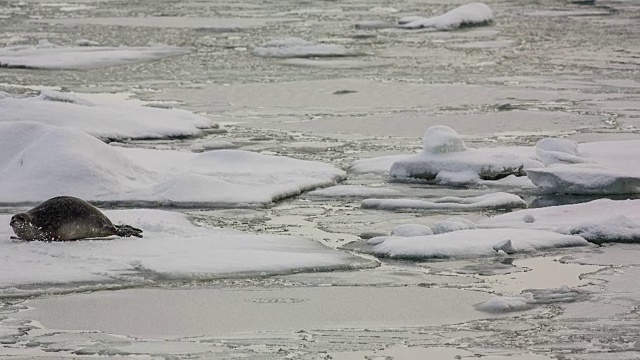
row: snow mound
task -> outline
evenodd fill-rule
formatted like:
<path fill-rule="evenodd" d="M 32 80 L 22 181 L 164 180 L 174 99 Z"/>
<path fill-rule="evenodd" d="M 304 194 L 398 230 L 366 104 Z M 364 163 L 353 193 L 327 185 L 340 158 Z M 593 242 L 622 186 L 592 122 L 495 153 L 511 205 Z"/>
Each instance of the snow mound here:
<path fill-rule="evenodd" d="M 616 201 L 608 199 L 600 199 L 586 203 L 521 210 L 510 213 L 495 216 L 478 222 L 476 226 L 486 228 L 513 228 L 546 230 L 566 234 L 578 235 L 593 243 L 618 242 L 640 242 L 640 200 L 628 200 Z"/>
<path fill-rule="evenodd" d="M 418 199 L 364 199 L 361 204 L 362 208 L 387 210 L 410 209 L 447 210 L 466 210 L 489 209 L 508 209 L 526 207 L 527 203 L 517 195 L 501 192 L 465 198 L 449 196 L 430 200 L 430 201 Z"/>
<path fill-rule="evenodd" d="M 111 146 L 79 130 L 65 127 L 55 127 L 33 122 L 0 122 L 0 170 L 5 174 L 0 186 L 0 203 L 39 202 L 55 196 L 68 195 L 79 197 L 88 201 L 109 202 L 130 202 L 149 203 L 153 205 L 209 206 L 244 206 L 266 204 L 278 199 L 299 194 L 303 191 L 334 184 L 345 176 L 343 171 L 327 164 L 237 150 L 222 150 L 200 153 L 183 152 L 179 151 L 124 148 Z"/>
<path fill-rule="evenodd" d="M 465 26 L 473 26 L 486 25 L 492 22 L 494 18 L 491 8 L 485 4 L 480 2 L 475 2 L 469 4 L 463 5 L 453 9 L 441 15 L 427 18 L 414 16 L 402 18 L 398 22 L 401 28 L 412 29 L 427 28 L 437 30 L 453 30 Z"/>
<path fill-rule="evenodd" d="M 254 55 L 262 57 L 279 58 L 299 58 L 322 57 L 341 57 L 354 55 L 353 51 L 346 49 L 343 45 L 325 44 L 319 44 L 295 37 L 288 37 L 290 38 L 277 39 L 266 42 L 256 47 L 252 51 Z"/>
<path fill-rule="evenodd" d="M 0 288 L 0 293 L 9 293 L 24 287 L 32 289 L 34 284 L 46 288 L 55 285 L 78 286 L 77 282 L 86 283 L 147 283 L 151 281 L 184 280 L 196 279 L 202 280 L 236 276 L 262 276 L 270 274 L 357 268 L 363 266 L 363 262 L 348 254 L 330 249 L 312 240 L 291 236 L 257 235 L 231 230 L 209 228 L 192 224 L 185 214 L 158 210 L 139 210 L 105 210 L 106 215 L 115 223 L 126 223 L 144 230 L 144 238 L 115 238 L 108 240 L 86 240 L 74 242 L 26 242 L 9 240 L 11 230 L 8 226 L 0 228 Z M 8 225 L 11 215 L 0 215 L 0 223 Z"/>
<path fill-rule="evenodd" d="M 387 188 L 379 188 L 356 185 L 339 185 L 321 189 L 315 190 L 308 193 L 310 196 L 333 197 L 358 197 L 381 196 L 391 196 L 398 195 L 400 192 L 396 190 Z"/>
<path fill-rule="evenodd" d="M 391 177 L 398 179 L 408 179 L 413 178 L 431 180 L 436 180 L 440 183 L 458 185 L 462 183 L 478 183 L 480 179 L 494 180 L 513 175 L 523 176 L 525 169 L 544 166 L 533 155 L 531 148 L 518 147 L 502 148 L 472 149 L 467 148 L 463 141 L 453 129 L 445 126 L 436 126 L 428 129 L 424 137 L 424 148 L 421 153 L 412 157 L 402 158 L 393 163 L 390 170 Z"/>
<path fill-rule="evenodd" d="M 83 70 L 122 65 L 155 60 L 173 56 L 187 54 L 191 50 L 173 46 L 161 45 L 145 47 L 128 47 L 78 46 L 72 47 L 58 46 L 45 41 L 35 46 L 16 46 L 0 48 L 0 67 L 57 70 Z"/>
<path fill-rule="evenodd" d="M 0 99 L 0 122 L 33 121 L 55 126 L 68 126 L 80 129 L 94 136 L 104 140 L 129 139 L 143 139 L 190 136 L 201 134 L 203 128 L 210 128 L 215 125 L 209 118 L 184 110 L 155 108 L 142 106 L 132 101 L 122 100 L 114 100 L 108 101 L 96 95 L 69 93 L 47 90 L 43 90 L 38 97 L 18 98 L 8 96 Z"/>
<path fill-rule="evenodd" d="M 417 224 L 403 224 L 394 228 L 391 232 L 391 236 L 406 237 L 420 236 L 433 235 L 433 232 L 431 228 L 425 225 Z"/>
<path fill-rule="evenodd" d="M 493 313 L 501 313 L 528 310 L 540 304 L 550 304 L 572 302 L 585 300 L 589 298 L 588 294 L 575 289 L 571 289 L 565 285 L 556 289 L 530 289 L 524 290 L 519 296 L 498 296 L 475 306 L 476 310 Z"/>
<path fill-rule="evenodd" d="M 640 173 L 637 160 L 640 156 L 640 140 L 597 142 L 580 144 L 576 147 L 565 140 L 555 139 L 543 139 L 536 147 L 536 153 L 548 167 L 527 168 L 526 172 L 529 179 L 537 186 L 536 190 L 540 193 L 597 194 L 617 194 L 640 193 Z"/>
<path fill-rule="evenodd" d="M 434 224 L 433 229 L 434 234 L 439 234 L 468 229 L 475 229 L 476 225 L 471 221 L 464 218 L 456 217 L 452 217 L 445 220 L 438 222 Z"/>
<path fill-rule="evenodd" d="M 476 306 L 475 308 L 480 311 L 492 313 L 501 313 L 527 310 L 534 307 L 534 300 L 532 294 L 526 293 L 521 296 L 505 297 L 507 296 L 496 296 L 487 301 Z"/>
<path fill-rule="evenodd" d="M 559 234 L 555 232 L 540 230 L 506 229 L 471 229 L 427 236 L 407 237 L 379 237 L 370 239 L 371 244 L 378 243 L 371 250 L 361 249 L 377 256 L 415 260 L 435 258 L 462 258 L 486 256 L 495 256 L 498 252 L 493 248 L 505 241 L 510 239 L 512 253 L 534 252 L 545 249 L 588 245 L 589 243 L 579 236 Z"/>
<path fill-rule="evenodd" d="M 354 161 L 350 166 L 348 170 L 350 173 L 359 174 L 388 174 L 391 167 L 395 162 L 411 158 L 414 156 L 412 155 L 402 154 L 400 155 L 389 155 L 370 158 L 358 160 Z"/>

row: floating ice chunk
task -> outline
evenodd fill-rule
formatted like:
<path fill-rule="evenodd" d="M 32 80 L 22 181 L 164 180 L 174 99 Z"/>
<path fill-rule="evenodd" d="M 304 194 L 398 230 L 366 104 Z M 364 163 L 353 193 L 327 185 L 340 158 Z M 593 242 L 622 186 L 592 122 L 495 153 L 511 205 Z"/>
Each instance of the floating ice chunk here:
<path fill-rule="evenodd" d="M 391 236 L 406 237 L 420 236 L 433 235 L 433 232 L 431 228 L 425 225 L 419 224 L 403 224 L 395 227 L 391 232 Z"/>
<path fill-rule="evenodd" d="M 21 68 L 56 70 L 61 69 L 78 70 L 91 69 L 156 60 L 168 57 L 187 54 L 191 50 L 174 46 L 160 45 L 145 47 L 126 47 L 80 46 L 72 47 L 58 46 L 42 40 L 37 46 L 17 46 L 0 48 L 0 67 Z"/>
<path fill-rule="evenodd" d="M 555 138 L 545 138 L 538 141 L 536 145 L 536 155 L 546 167 L 555 164 L 567 164 L 582 163 L 586 161 L 585 159 L 581 157 L 578 149 L 578 145 L 576 142 L 568 140 Z"/>
<path fill-rule="evenodd" d="M 393 164 L 397 161 L 413 158 L 413 155 L 402 154 L 400 155 L 389 155 L 358 160 L 352 163 L 348 170 L 350 173 L 361 174 L 366 174 L 370 173 L 377 174 L 388 174 Z"/>
<path fill-rule="evenodd" d="M 356 23 L 355 23 L 354 27 L 357 29 L 379 29 L 392 28 L 396 27 L 396 24 L 387 21 L 377 20 L 370 20 L 366 21 L 360 21 Z"/>
<path fill-rule="evenodd" d="M 444 170 L 439 172 L 438 173 L 435 178 L 435 183 L 453 186 L 459 186 L 469 184 L 477 184 L 481 182 L 480 175 L 476 172 L 468 169 L 460 171 L 457 172 Z"/>
<path fill-rule="evenodd" d="M 492 22 L 494 17 L 491 8 L 485 4 L 480 2 L 476 2 L 457 7 L 444 14 L 437 16 L 428 18 L 420 17 L 406 17 L 399 20 L 400 27 L 408 29 L 429 28 L 437 30 L 451 30 L 466 26 L 471 26 L 486 25 Z"/>
<path fill-rule="evenodd" d="M 66 127 L 55 127 L 33 122 L 0 122 L 0 170 L 4 174 L 0 187 L 0 203 L 39 202 L 61 194 L 76 196 L 89 201 L 106 201 L 151 203 L 152 205 L 175 204 L 185 206 L 206 205 L 229 206 L 243 206 L 264 204 L 322 186 L 332 185 L 345 176 L 343 171 L 327 164 L 237 150 L 220 150 L 200 153 L 166 150 L 154 150 L 111 146 L 79 130 Z"/>
<path fill-rule="evenodd" d="M 500 252 L 501 251 L 505 253 L 506 254 L 512 254 L 516 252 L 514 248 L 513 249 L 513 244 L 511 240 L 509 239 L 510 240 L 505 240 L 498 243 L 492 247 L 496 252 Z"/>
<path fill-rule="evenodd" d="M 284 58 L 298 58 L 321 57 L 339 57 L 356 55 L 355 53 L 341 45 L 327 44 L 317 44 L 300 38 L 290 37 L 289 38 L 279 39 L 268 41 L 253 49 L 253 54 L 261 57 Z"/>
<path fill-rule="evenodd" d="M 525 293 L 521 296 L 512 296 L 514 297 L 498 296 L 494 297 L 483 303 L 476 305 L 476 310 L 492 313 L 501 313 L 527 310 L 533 308 L 535 304 L 532 294 Z"/>
<path fill-rule="evenodd" d="M 512 253 L 533 252 L 545 249 L 576 246 L 584 246 L 590 243 L 578 236 L 558 234 L 554 232 L 539 230 L 507 229 L 472 229 L 427 236 L 405 237 L 377 237 L 369 240 L 368 245 L 375 245 L 372 249 L 364 248 L 360 250 L 382 257 L 409 259 L 422 259 L 458 257 L 463 258 L 485 256 L 495 256 L 497 251 L 493 249 L 499 239 L 511 239 Z"/>
<path fill-rule="evenodd" d="M 350 269 L 363 267 L 362 261 L 346 253 L 329 249 L 317 242 L 299 237 L 270 235 L 254 235 L 233 230 L 213 229 L 192 224 L 183 213 L 154 210 L 111 210 L 104 213 L 116 223 L 126 223 L 144 229 L 144 239 L 119 238 L 108 240 L 84 240 L 80 242 L 18 242 L 8 240 L 12 230 L 7 226 L 0 227 L 0 284 L 0 293 L 15 291 L 8 287 L 21 288 L 26 285 L 33 290 L 33 284 L 41 284 L 44 289 L 55 284 L 73 286 L 74 282 L 92 282 L 108 283 L 116 279 L 143 283 L 151 279 L 213 279 L 231 276 L 257 276 L 269 274 L 338 269 Z M 11 215 L 0 215 L 0 223 L 8 225 Z"/>
<path fill-rule="evenodd" d="M 98 42 L 86 39 L 80 39 L 75 42 L 75 44 L 78 46 L 99 46 L 100 44 Z"/>
<path fill-rule="evenodd" d="M 445 220 L 440 221 L 433 225 L 433 230 L 434 234 L 440 234 L 449 232 L 462 230 L 469 229 L 475 229 L 476 225 L 471 221 L 467 219 L 459 217 L 451 217 Z"/>
<path fill-rule="evenodd" d="M 35 121 L 50 125 L 75 127 L 101 139 L 107 140 L 140 138 L 142 139 L 200 135 L 205 128 L 210 128 L 215 125 L 211 119 L 188 111 L 177 109 L 165 109 L 142 106 L 133 101 L 123 100 L 114 100 L 108 101 L 95 95 L 72 93 L 66 93 L 44 89 L 39 96 L 23 98 L 8 97 L 0 98 L 0 123 L 9 122 Z"/>
<path fill-rule="evenodd" d="M 467 148 L 464 142 L 458 133 L 450 127 L 441 125 L 436 125 L 427 129 L 423 137 L 423 152 L 434 154 L 441 154 L 466 151 Z"/>
<path fill-rule="evenodd" d="M 525 174 L 524 169 L 544 166 L 533 156 L 531 148 L 514 147 L 508 148 L 474 149 L 468 149 L 459 135 L 451 128 L 444 126 L 434 126 L 427 130 L 424 137 L 424 147 L 421 153 L 412 157 L 398 159 L 392 165 L 390 171 L 392 177 L 401 179 L 416 178 L 429 180 L 438 179 L 440 183 L 446 184 L 448 180 L 454 181 L 457 186 L 462 180 L 475 181 L 479 178 L 491 180 L 495 180 L 511 175 L 517 175 L 521 176 Z M 470 174 L 477 173 L 477 177 Z M 438 174 L 444 172 L 439 178 Z"/>
<path fill-rule="evenodd" d="M 557 151 L 550 151 L 549 146 L 544 146 L 543 160 L 552 166 L 527 169 L 527 176 L 537 187 L 537 191 L 541 193 L 596 194 L 613 194 L 640 193 L 640 172 L 638 168 L 638 158 L 640 158 L 640 140 L 598 142 L 579 144 L 577 150 L 572 149 L 568 146 L 559 147 L 558 139 L 548 139 Z"/>
<path fill-rule="evenodd" d="M 397 196 L 400 192 L 396 190 L 387 188 L 383 188 L 369 187 L 357 185 L 338 185 L 309 192 L 306 194 L 311 196 L 334 197 L 358 197 L 381 196 Z"/>
<path fill-rule="evenodd" d="M 506 214 L 499 215 L 479 221 L 476 226 L 481 227 L 539 229 L 553 231 L 564 234 L 576 234 L 594 243 L 615 242 L 640 242 L 640 200 L 628 200 L 616 201 L 608 199 L 600 199 L 586 203 L 521 210 Z M 528 219 L 535 219 L 535 221 L 525 221 Z"/>
<path fill-rule="evenodd" d="M 460 197 L 446 197 L 435 199 L 431 199 L 430 201 L 418 199 L 364 199 L 361 204 L 362 208 L 389 210 L 406 209 L 453 210 L 500 209 L 508 209 L 526 207 L 527 205 L 523 199 L 516 195 L 502 192 L 488 194 L 479 196 L 462 198 Z"/>

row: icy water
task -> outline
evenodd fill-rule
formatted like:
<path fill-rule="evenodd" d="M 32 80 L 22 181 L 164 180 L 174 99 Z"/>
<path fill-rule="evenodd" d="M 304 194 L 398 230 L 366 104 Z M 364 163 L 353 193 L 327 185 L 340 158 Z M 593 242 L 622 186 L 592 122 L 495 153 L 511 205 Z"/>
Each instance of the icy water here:
<path fill-rule="evenodd" d="M 470 146 L 530 145 L 545 136 L 562 136 L 579 141 L 640 139 L 640 2 L 597 0 L 595 5 L 580 5 L 565 1 L 488 1 L 496 20 L 491 26 L 440 32 L 355 28 L 356 22 L 374 20 L 394 21 L 407 14 L 439 14 L 454 6 L 450 2 L 425 1 L 377 2 L 364 0 L 312 1 L 72 1 L 0 1 L 0 45 L 45 39 L 66 46 L 84 38 L 109 46 L 139 46 L 162 43 L 192 48 L 191 54 L 156 61 L 84 71 L 45 71 L 0 68 L 0 90 L 34 94 L 42 86 L 68 91 L 125 93 L 160 106 L 174 106 L 206 114 L 222 128 L 201 138 L 125 142 L 124 146 L 183 149 L 190 151 L 226 147 L 328 162 L 346 170 L 355 159 L 417 151 L 425 128 L 442 123 L 456 129 Z M 0 312 L 0 356 L 11 358 L 70 358 L 104 356 L 112 358 L 383 359 L 454 359 L 482 357 L 486 359 L 640 359 L 640 314 L 640 246 L 615 244 L 541 253 L 537 256 L 425 262 L 379 260 L 356 253 L 379 266 L 370 269 L 192 282 L 148 282 L 148 286 L 129 289 L 128 284 L 78 285 L 45 293 L 32 288 L 34 297 L 2 297 Z M 261 233 L 301 235 L 338 249 L 368 233 L 387 233 L 397 225 L 410 222 L 429 225 L 460 213 L 424 211 L 393 212 L 362 209 L 359 198 L 326 198 L 304 194 L 261 209 L 185 209 L 197 224 Z M 276 59 L 253 56 L 252 48 L 270 39 L 289 36 L 342 45 L 354 51 L 354 56 L 316 59 Z M 376 186 L 413 197 L 466 196 L 488 193 L 487 189 L 454 189 L 422 184 L 389 183 L 385 175 L 349 175 L 344 184 Z M 474 306 L 496 294 L 511 295 L 535 288 L 535 303 L 525 311 L 497 314 L 477 311 Z M 533 206 L 590 200 L 586 198 L 537 198 L 524 191 L 520 194 Z M 464 213 L 471 221 L 485 218 L 493 212 Z"/>

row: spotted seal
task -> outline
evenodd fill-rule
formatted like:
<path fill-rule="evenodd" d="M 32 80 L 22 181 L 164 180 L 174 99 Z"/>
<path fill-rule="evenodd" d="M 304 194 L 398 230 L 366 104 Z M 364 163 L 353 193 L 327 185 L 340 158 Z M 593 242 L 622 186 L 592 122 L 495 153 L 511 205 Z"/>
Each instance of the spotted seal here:
<path fill-rule="evenodd" d="M 79 198 L 68 196 L 61 196 L 49 199 L 25 213 L 20 213 L 13 216 L 10 221 L 10 225 L 19 239 L 30 241 L 36 240 L 47 241 L 65 241 L 89 238 L 101 238 L 115 235 L 123 237 L 133 236 L 142 237 L 142 230 L 126 225 L 115 225 L 97 208 Z"/>

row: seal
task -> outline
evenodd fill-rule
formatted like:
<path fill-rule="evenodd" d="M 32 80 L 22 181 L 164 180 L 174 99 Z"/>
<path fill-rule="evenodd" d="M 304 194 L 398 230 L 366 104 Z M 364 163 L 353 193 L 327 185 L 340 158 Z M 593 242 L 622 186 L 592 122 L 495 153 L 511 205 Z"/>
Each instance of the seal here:
<path fill-rule="evenodd" d="M 142 230 L 128 225 L 114 225 L 98 208 L 79 198 L 68 196 L 61 196 L 49 199 L 25 213 L 20 213 L 13 216 L 10 221 L 10 225 L 19 239 L 29 241 L 37 240 L 44 241 L 66 241 L 90 238 L 99 238 L 113 236 L 127 237 L 131 236 L 142 237 Z"/>

